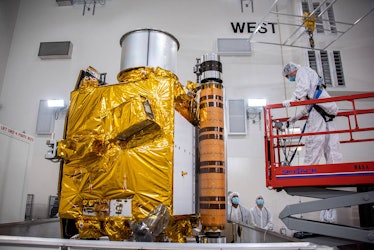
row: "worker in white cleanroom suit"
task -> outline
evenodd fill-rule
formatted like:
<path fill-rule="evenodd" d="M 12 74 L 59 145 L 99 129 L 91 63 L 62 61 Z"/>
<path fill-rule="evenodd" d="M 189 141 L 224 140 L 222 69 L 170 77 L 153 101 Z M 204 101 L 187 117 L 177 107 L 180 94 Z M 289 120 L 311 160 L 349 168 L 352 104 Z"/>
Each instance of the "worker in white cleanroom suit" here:
<path fill-rule="evenodd" d="M 284 66 L 283 72 L 283 76 L 287 78 L 292 82 L 296 82 L 296 88 L 290 100 L 286 100 L 282 102 L 284 107 L 289 107 L 291 102 L 300 100 L 328 98 L 331 97 L 327 92 L 320 80 L 320 78 L 314 70 L 308 67 L 304 67 L 291 62 Z M 317 135 L 307 136 L 305 142 L 305 152 L 304 165 L 313 165 L 318 164 L 322 155 L 324 155 L 327 164 L 332 163 L 339 163 L 342 159 L 342 155 L 340 151 L 339 137 L 338 134 L 323 134 Z M 335 102 L 315 104 L 311 110 L 309 105 L 304 107 L 304 109 L 293 117 L 289 119 L 289 122 L 293 123 L 302 117 L 307 115 L 308 117 L 305 132 L 323 132 L 336 130 L 335 125 L 333 120 L 338 111 L 338 108 Z"/>
<path fill-rule="evenodd" d="M 247 229 L 242 227 L 242 225 L 243 225 L 247 226 L 252 225 L 250 212 L 248 208 L 240 204 L 239 192 L 231 192 L 228 196 L 228 201 L 229 203 L 227 211 L 227 221 L 233 223 L 234 242 L 250 242 L 246 238 L 247 234 Z"/>
<path fill-rule="evenodd" d="M 320 215 L 320 219 L 322 222 L 335 223 L 336 223 L 336 209 L 328 209 L 324 210 L 321 210 Z"/>
<path fill-rule="evenodd" d="M 255 201 L 256 205 L 250 209 L 252 220 L 255 226 L 262 228 L 266 230 L 272 230 L 273 228 L 272 215 L 270 211 L 264 206 L 264 200 L 262 196 L 258 194 Z"/>

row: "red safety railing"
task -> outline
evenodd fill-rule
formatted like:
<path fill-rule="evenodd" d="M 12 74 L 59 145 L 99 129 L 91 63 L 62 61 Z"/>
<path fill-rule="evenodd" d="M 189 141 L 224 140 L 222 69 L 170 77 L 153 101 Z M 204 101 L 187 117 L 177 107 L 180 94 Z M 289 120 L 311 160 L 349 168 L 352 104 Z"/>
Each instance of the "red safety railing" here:
<path fill-rule="evenodd" d="M 329 102 L 337 102 L 339 107 L 349 106 L 341 110 L 337 115 L 334 121 L 337 125 L 336 131 L 314 132 L 304 132 L 292 130 L 291 128 L 286 128 L 285 123 L 290 118 L 282 116 L 276 117 L 280 114 L 285 114 L 286 109 L 280 104 L 271 104 L 264 107 L 265 148 L 266 170 L 266 186 L 270 188 L 279 189 L 287 187 L 316 186 L 348 186 L 367 185 L 374 184 L 374 107 L 374 100 L 369 98 L 374 98 L 374 92 L 359 94 L 295 102 L 291 102 L 291 106 L 289 110 L 295 109 L 299 106 Z M 334 133 L 339 134 L 341 146 L 346 148 L 354 144 L 364 148 L 369 148 L 373 152 L 364 159 L 356 159 L 345 162 L 332 164 L 307 165 L 296 165 L 292 162 L 287 162 L 292 158 L 290 154 L 294 155 L 297 149 L 304 147 L 299 138 L 324 134 L 332 134 Z M 300 124 L 305 123 L 306 117 L 302 117 L 298 122 Z M 362 110 L 359 106 L 365 106 Z"/>

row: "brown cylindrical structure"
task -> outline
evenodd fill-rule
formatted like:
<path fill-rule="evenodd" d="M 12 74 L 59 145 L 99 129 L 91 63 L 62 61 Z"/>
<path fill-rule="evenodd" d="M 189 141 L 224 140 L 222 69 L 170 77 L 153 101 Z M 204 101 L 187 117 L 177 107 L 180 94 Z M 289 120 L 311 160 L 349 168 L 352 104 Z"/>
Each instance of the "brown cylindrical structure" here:
<path fill-rule="evenodd" d="M 199 136 L 200 158 L 199 170 L 200 176 L 200 211 L 201 221 L 203 228 L 206 233 L 219 231 L 224 229 L 226 221 L 226 203 L 225 198 L 226 194 L 225 171 L 225 157 L 224 134 L 224 111 L 223 86 L 220 76 L 222 69 L 218 55 L 205 55 L 202 59 L 200 72 L 202 77 L 201 81 L 200 102 L 200 121 Z"/>

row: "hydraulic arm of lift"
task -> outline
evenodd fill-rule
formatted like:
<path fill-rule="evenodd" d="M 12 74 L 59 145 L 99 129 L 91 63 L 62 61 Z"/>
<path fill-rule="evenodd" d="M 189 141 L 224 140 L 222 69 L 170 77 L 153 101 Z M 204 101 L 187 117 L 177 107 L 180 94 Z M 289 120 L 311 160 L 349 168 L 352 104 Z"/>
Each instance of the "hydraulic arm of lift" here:
<path fill-rule="evenodd" d="M 293 217 L 291 216 L 298 214 L 318 211 L 335 208 L 374 203 L 374 191 L 369 192 L 348 194 L 344 191 L 341 193 L 335 193 L 336 197 L 332 197 L 319 200 L 289 205 L 285 207 L 279 215 L 279 217 L 289 229 L 302 230 L 308 232 L 353 240 L 361 242 L 374 243 L 374 230 L 344 226 L 343 225 L 333 224 L 309 220 Z M 331 190 L 321 188 L 320 190 L 315 190 L 319 193 L 327 192 L 325 193 L 330 196 L 332 195 L 327 193 Z M 286 192 L 292 195 L 292 188 Z M 308 191 L 306 187 L 305 192 Z"/>
<path fill-rule="evenodd" d="M 374 140 L 372 123 L 374 114 L 374 107 L 366 108 L 373 103 L 374 92 L 361 94 L 295 102 L 291 103 L 291 107 L 327 102 L 343 102 L 351 104 L 352 108 L 339 112 L 336 118 L 339 122 L 339 128 L 335 131 L 297 133 L 289 131 L 282 126 L 288 119 L 288 117 L 275 117 L 271 110 L 283 108 L 282 104 L 272 104 L 264 107 L 265 125 L 266 186 L 273 189 L 280 190 L 284 189 L 288 194 L 316 198 L 320 200 L 289 205 L 284 208 L 279 217 L 289 229 L 297 230 L 362 242 L 374 244 L 374 223 L 373 218 L 374 206 L 374 156 L 368 156 L 370 160 L 344 162 L 335 164 L 303 165 L 294 166 L 288 163 L 286 151 L 291 151 L 303 146 L 298 139 L 302 137 L 336 133 L 345 138 L 339 141 L 344 147 L 348 147 L 354 143 L 360 143 L 365 147 L 372 148 Z M 303 219 L 294 217 L 293 215 L 335 208 L 355 206 L 364 206 L 369 211 L 368 224 L 360 227 L 353 227 Z M 348 190 L 357 189 L 359 192 L 338 190 L 342 187 L 353 187 Z M 358 109 L 358 100 L 363 101 L 365 109 Z"/>

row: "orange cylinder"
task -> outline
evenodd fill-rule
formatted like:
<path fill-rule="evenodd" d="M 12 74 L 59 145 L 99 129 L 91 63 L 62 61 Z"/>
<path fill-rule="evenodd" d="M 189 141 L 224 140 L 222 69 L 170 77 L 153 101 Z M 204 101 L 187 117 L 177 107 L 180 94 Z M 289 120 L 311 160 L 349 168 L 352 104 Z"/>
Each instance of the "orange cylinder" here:
<path fill-rule="evenodd" d="M 200 162 L 199 166 L 200 178 L 200 213 L 203 230 L 212 232 L 224 229 L 226 221 L 226 203 L 225 199 L 226 195 L 225 186 L 226 188 L 225 177 L 225 161 L 224 138 L 224 113 L 223 109 L 224 105 L 222 84 L 215 82 L 206 82 L 202 87 L 200 94 L 200 127 L 199 132 Z"/>

